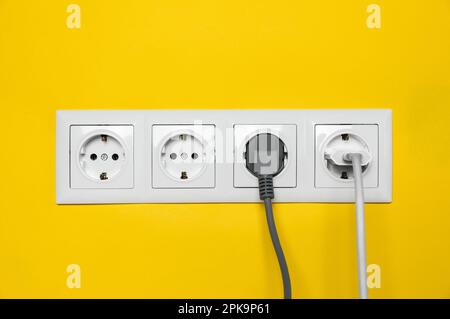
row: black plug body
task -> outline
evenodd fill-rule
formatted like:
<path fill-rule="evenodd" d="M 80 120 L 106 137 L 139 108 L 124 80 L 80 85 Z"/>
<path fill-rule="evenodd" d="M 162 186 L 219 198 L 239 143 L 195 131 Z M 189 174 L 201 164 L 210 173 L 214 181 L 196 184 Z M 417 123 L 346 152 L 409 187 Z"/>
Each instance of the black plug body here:
<path fill-rule="evenodd" d="M 285 166 L 285 160 L 287 156 L 285 145 L 283 141 L 278 137 L 269 133 L 262 133 L 253 137 L 247 142 L 245 154 L 246 167 L 254 176 L 258 178 L 259 183 L 260 197 L 261 201 L 267 198 L 274 199 L 273 178 L 283 170 Z"/>

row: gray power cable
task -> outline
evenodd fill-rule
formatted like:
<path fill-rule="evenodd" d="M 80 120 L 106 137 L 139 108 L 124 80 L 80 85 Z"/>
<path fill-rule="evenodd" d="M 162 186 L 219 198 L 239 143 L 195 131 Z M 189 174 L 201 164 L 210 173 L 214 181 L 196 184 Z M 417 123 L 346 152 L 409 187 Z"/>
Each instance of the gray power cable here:
<path fill-rule="evenodd" d="M 278 235 L 273 214 L 272 201 L 269 197 L 264 200 L 266 215 L 267 222 L 274 249 L 276 253 L 283 280 L 284 299 L 292 299 L 291 290 L 291 286 L 290 277 L 287 264 L 280 241 Z"/>

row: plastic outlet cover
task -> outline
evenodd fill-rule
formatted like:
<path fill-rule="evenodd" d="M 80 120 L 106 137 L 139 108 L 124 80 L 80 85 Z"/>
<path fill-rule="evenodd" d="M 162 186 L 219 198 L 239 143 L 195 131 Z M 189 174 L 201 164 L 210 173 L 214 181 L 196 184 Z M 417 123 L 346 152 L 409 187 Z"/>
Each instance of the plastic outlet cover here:
<path fill-rule="evenodd" d="M 133 169 L 134 165 L 133 148 L 133 125 L 70 125 L 70 151 L 66 153 L 70 155 L 70 188 L 75 189 L 82 189 L 97 188 L 101 189 L 116 188 L 132 188 L 134 185 L 134 176 Z"/>
<path fill-rule="evenodd" d="M 374 124 L 365 124 L 347 125 L 315 125 L 315 132 L 316 149 L 315 156 L 315 186 L 319 188 L 353 188 L 354 185 L 351 164 L 350 162 L 348 166 L 333 164 L 342 164 L 337 157 L 337 153 L 342 154 L 348 151 L 356 151 L 360 149 L 365 156 L 363 156 L 363 162 L 369 162 L 368 166 L 363 168 L 363 183 L 365 188 L 374 188 L 378 187 L 379 175 L 378 154 L 379 150 L 378 131 L 378 125 Z"/>
<path fill-rule="evenodd" d="M 240 125 L 234 125 L 234 167 L 233 171 L 234 181 L 234 187 L 247 187 L 258 188 L 258 180 L 247 170 L 244 155 L 246 143 L 254 136 L 261 133 L 268 133 L 273 134 L 280 138 L 284 143 L 287 150 L 287 160 L 285 168 L 274 179 L 274 188 L 286 187 L 295 188 L 297 184 L 297 128 L 295 124 L 269 125 Z"/>
<path fill-rule="evenodd" d="M 152 186 L 155 188 L 213 188 L 215 185 L 215 129 L 214 125 L 152 125 Z"/>

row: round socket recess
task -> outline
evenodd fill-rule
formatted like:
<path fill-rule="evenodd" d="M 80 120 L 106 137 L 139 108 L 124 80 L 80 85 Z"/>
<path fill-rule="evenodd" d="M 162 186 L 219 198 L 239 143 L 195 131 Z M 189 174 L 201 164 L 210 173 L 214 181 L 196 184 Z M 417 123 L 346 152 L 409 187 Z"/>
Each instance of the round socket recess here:
<path fill-rule="evenodd" d="M 106 182 L 113 179 L 119 175 L 123 168 L 126 162 L 126 150 L 123 143 L 116 137 L 110 134 L 95 133 L 82 142 L 79 151 L 79 163 L 81 171 L 89 178 L 92 180 L 100 182 Z"/>
<path fill-rule="evenodd" d="M 342 182 L 353 182 L 353 170 L 351 161 L 344 159 L 343 155 L 349 153 L 360 153 L 363 155 L 362 160 L 362 168 L 363 174 L 366 172 L 371 160 L 370 151 L 368 145 L 364 139 L 355 133 L 344 131 L 334 134 L 324 141 L 322 150 L 323 163 L 327 171 L 333 178 Z"/>
<path fill-rule="evenodd" d="M 160 154 L 161 158 L 160 162 L 163 170 L 168 176 L 175 180 L 182 182 L 186 182 L 197 179 L 204 172 L 207 165 L 206 161 L 205 144 L 200 138 L 188 133 L 177 133 L 169 138 L 162 146 Z"/>

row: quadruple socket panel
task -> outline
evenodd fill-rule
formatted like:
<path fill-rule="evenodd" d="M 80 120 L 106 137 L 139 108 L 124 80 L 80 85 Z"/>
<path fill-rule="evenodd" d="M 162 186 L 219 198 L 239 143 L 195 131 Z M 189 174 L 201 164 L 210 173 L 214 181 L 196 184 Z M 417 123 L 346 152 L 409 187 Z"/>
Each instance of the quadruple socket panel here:
<path fill-rule="evenodd" d="M 286 110 L 101 110 L 57 111 L 56 152 L 56 200 L 58 204 L 121 203 L 258 202 L 259 198 L 256 178 L 245 169 L 245 145 L 254 136 L 261 133 L 270 133 L 278 136 L 284 142 L 287 154 L 284 170 L 274 178 L 275 202 L 354 202 L 354 184 L 351 164 L 342 160 L 342 152 L 357 151 L 363 153 L 363 178 L 366 202 L 392 202 L 392 120 L 391 109 L 327 109 L 319 110 L 291 109 Z"/>

